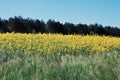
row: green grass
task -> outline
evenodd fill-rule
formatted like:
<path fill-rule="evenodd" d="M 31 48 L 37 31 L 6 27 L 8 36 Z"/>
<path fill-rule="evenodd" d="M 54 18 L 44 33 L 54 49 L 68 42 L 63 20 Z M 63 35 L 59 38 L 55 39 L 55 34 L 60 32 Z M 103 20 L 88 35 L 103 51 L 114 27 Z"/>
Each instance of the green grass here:
<path fill-rule="evenodd" d="M 4 51 L 0 53 L 0 80 L 120 80 L 120 52 L 116 51 L 109 52 L 105 53 L 94 53 L 84 54 L 74 55 L 66 54 L 62 55 L 52 54 L 40 54 L 36 53 L 32 54 L 25 54 L 22 52 L 18 52 L 14 53 L 14 55 L 10 55 L 13 53 L 11 53 Z"/>

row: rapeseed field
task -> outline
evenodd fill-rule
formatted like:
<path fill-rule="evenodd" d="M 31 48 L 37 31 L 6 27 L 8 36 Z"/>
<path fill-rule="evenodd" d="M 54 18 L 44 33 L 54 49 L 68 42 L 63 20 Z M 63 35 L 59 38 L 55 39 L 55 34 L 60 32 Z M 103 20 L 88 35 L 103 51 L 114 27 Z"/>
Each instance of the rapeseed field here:
<path fill-rule="evenodd" d="M 29 53 L 34 52 L 32 53 L 37 53 L 42 54 L 40 53 L 47 54 L 80 54 L 84 51 L 85 52 L 106 52 L 110 51 L 115 50 L 119 51 L 120 49 L 120 38 L 104 36 L 92 36 L 86 35 L 88 36 L 74 35 L 68 35 L 52 34 L 18 34 L 20 33 L 16 34 L 12 33 L 13 34 L 8 33 L 6 34 L 0 34 L 0 52 L 2 52 L 4 50 L 10 52 L 16 53 L 18 51 L 22 51 L 26 53 L 26 54 Z"/>

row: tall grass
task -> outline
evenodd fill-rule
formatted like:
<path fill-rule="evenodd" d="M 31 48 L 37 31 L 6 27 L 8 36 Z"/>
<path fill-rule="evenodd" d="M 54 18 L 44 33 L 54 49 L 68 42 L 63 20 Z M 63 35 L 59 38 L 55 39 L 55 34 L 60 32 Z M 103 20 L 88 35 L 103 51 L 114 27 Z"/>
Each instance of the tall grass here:
<path fill-rule="evenodd" d="M 119 80 L 120 72 L 120 56 L 119 52 L 113 51 L 114 52 L 104 53 L 95 53 L 92 55 L 71 55 L 67 54 L 59 56 L 54 54 L 40 55 L 42 54 L 30 55 L 25 55 L 22 53 L 18 53 L 11 58 L 4 53 L 4 55 L 1 55 L 0 66 L 0 80 Z"/>

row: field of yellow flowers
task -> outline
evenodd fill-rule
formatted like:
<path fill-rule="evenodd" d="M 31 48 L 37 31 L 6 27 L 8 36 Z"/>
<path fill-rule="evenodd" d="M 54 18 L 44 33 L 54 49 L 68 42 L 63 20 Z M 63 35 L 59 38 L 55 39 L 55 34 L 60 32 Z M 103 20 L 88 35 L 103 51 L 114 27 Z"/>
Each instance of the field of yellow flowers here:
<path fill-rule="evenodd" d="M 53 54 L 51 53 L 59 54 L 59 53 L 63 54 L 67 53 L 71 54 L 75 54 L 77 53 L 79 54 L 84 51 L 87 52 L 105 52 L 113 50 L 119 50 L 120 52 L 120 38 L 113 37 L 99 36 L 92 36 L 86 35 L 88 36 L 74 35 L 63 35 L 65 36 L 58 34 L 21 34 L 7 33 L 5 34 L 0 34 L 0 52 L 4 51 L 2 50 L 6 51 L 6 50 L 10 52 L 15 53 L 18 51 L 22 51 L 27 54 L 32 52 L 34 53 Z"/>
<path fill-rule="evenodd" d="M 72 35 L 52 34 L 30 34 L 10 33 L 6 33 L 4 34 L 0 34 L 0 79 L 3 80 L 81 80 L 79 79 L 86 80 L 118 80 L 120 77 L 120 38 L 116 37 L 105 36 L 89 35 L 84 36 L 80 35 Z"/>

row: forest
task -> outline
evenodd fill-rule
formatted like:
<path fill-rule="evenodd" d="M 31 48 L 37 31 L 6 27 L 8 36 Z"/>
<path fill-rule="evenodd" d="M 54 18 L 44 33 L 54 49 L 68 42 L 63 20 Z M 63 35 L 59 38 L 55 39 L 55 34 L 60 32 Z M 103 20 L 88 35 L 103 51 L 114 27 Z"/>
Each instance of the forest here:
<path fill-rule="evenodd" d="M 0 17 L 0 33 L 4 33 L 9 32 L 9 33 L 13 32 L 18 33 L 56 33 L 65 35 L 72 34 L 90 35 L 94 35 L 92 34 L 98 35 L 113 36 L 120 37 L 120 28 L 111 26 L 104 26 L 100 24 L 97 23 L 88 25 L 89 24 L 84 24 L 80 23 L 76 24 L 67 22 L 65 23 L 64 24 L 58 21 L 53 20 L 49 19 L 46 23 L 42 20 L 36 19 L 35 20 L 30 18 L 24 18 L 21 16 L 13 16 L 15 17 L 11 17 L 7 20 L 8 19 L 1 19 Z"/>

